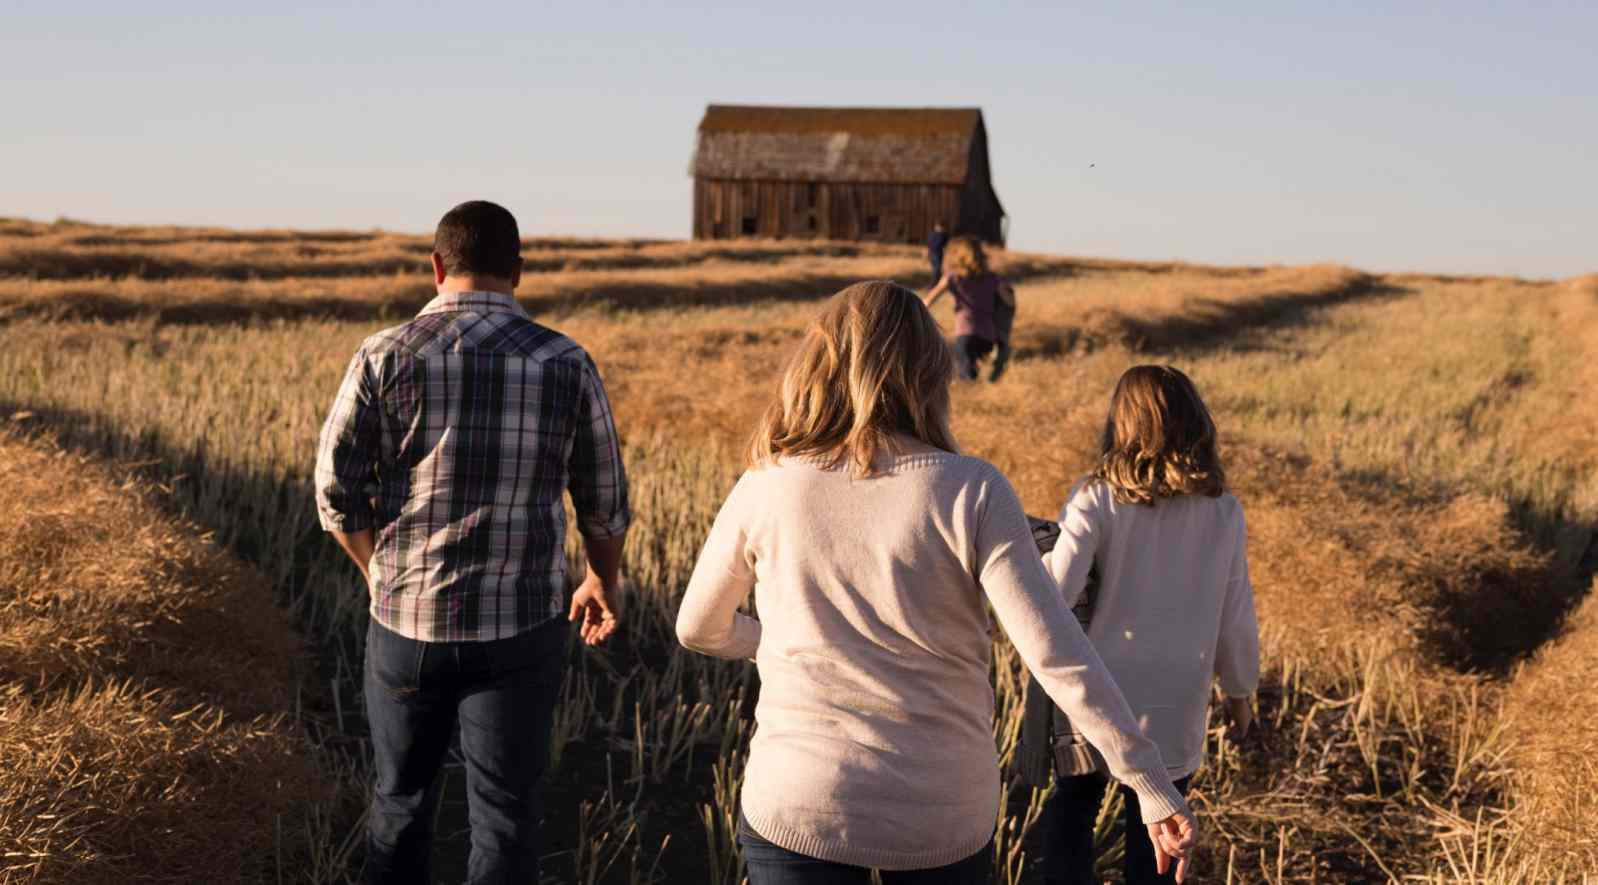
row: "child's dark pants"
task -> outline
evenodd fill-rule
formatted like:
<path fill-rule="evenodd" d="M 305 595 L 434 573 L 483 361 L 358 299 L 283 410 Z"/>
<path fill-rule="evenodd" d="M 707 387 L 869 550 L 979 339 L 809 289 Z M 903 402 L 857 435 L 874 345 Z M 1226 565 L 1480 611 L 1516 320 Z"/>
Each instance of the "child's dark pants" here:
<path fill-rule="evenodd" d="M 953 350 L 958 378 L 974 381 L 978 376 L 977 363 L 994 349 L 995 343 L 989 339 L 972 335 L 960 335 L 955 338 Z"/>

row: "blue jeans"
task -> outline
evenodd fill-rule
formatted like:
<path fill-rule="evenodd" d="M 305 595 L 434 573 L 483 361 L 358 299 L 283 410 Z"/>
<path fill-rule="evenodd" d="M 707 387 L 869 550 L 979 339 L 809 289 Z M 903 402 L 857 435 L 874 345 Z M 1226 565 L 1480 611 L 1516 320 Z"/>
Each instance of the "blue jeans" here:
<path fill-rule="evenodd" d="M 1100 880 L 1094 876 L 1095 856 L 1093 844 L 1094 825 L 1109 781 L 1105 774 L 1096 773 L 1056 779 L 1055 789 L 1046 803 L 1038 823 L 1043 857 L 1042 872 L 1044 885 L 1097 885 Z M 1161 885 L 1174 882 L 1174 861 L 1166 876 L 1158 876 L 1153 846 L 1144 827 L 1136 794 L 1126 786 L 1119 786 L 1123 801 L 1121 824 L 1125 830 L 1124 874 L 1126 885 Z M 1185 795 L 1190 778 L 1185 777 L 1174 782 L 1177 791 Z"/>
<path fill-rule="evenodd" d="M 538 882 L 542 804 L 538 788 L 548 763 L 553 715 L 563 676 L 569 630 L 566 621 L 558 618 L 513 638 L 480 642 L 435 643 L 412 640 L 371 622 L 367 635 L 364 694 L 374 756 L 375 783 L 368 824 L 367 881 L 377 883 L 431 883 L 429 861 L 442 764 L 458 721 L 465 764 L 471 843 L 467 879 L 469 883 Z"/>
<path fill-rule="evenodd" d="M 871 869 L 812 858 L 774 845 L 755 832 L 740 813 L 738 831 L 738 840 L 747 870 L 749 885 L 869 885 Z M 880 871 L 882 885 L 989 885 L 993 867 L 991 843 L 967 858 L 945 866 L 907 871 Z"/>

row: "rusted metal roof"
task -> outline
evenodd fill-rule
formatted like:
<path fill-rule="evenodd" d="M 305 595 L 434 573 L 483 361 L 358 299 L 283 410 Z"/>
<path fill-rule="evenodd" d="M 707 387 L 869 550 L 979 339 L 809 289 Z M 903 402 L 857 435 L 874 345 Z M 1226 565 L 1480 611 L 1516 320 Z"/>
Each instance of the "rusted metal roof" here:
<path fill-rule="evenodd" d="M 968 174 L 971 140 L 983 131 L 979 108 L 837 108 L 710 105 L 700 124 L 692 174 L 706 178 L 905 183 L 962 184 Z"/>

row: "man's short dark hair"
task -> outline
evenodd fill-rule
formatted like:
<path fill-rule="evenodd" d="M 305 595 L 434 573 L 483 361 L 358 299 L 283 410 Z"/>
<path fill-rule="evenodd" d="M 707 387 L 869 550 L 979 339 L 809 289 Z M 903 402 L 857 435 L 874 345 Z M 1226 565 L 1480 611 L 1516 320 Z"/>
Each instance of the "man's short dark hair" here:
<path fill-rule="evenodd" d="M 516 220 L 508 210 L 492 202 L 476 200 L 457 205 L 443 216 L 436 229 L 433 249 L 441 255 L 446 275 L 476 275 L 511 278 L 519 265 L 520 236 Z"/>

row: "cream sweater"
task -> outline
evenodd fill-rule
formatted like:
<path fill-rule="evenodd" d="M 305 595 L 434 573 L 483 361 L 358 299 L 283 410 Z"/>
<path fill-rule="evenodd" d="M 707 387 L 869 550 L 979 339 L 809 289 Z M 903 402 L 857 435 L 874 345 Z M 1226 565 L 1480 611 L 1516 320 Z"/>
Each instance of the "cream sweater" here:
<path fill-rule="evenodd" d="M 1211 683 L 1216 676 L 1227 697 L 1246 697 L 1256 689 L 1259 673 L 1258 632 L 1246 557 L 1246 530 L 1241 506 L 1230 493 L 1217 497 L 1187 496 L 1144 506 L 1116 502 L 1108 484 L 1091 480 L 1074 490 L 1061 515 L 1062 534 L 1047 561 L 1068 605 L 1074 605 L 1084 588 L 1090 567 L 1098 563 L 1100 579 L 1088 636 L 1133 710 L 1144 733 L 1157 743 L 1174 779 L 1193 773 L 1202 761 Z"/>
<path fill-rule="evenodd" d="M 808 461 L 787 459 L 742 476 L 716 519 L 682 602 L 676 628 L 683 645 L 708 654 L 756 660 L 761 686 L 741 803 L 754 831 L 779 846 L 817 859 L 887 869 L 918 869 L 948 864 L 976 853 L 991 839 L 998 811 L 999 773 L 992 725 L 995 699 L 989 675 L 991 639 L 985 596 L 1026 665 L 1104 755 L 1114 776 L 1137 791 L 1147 822 L 1187 810 L 1154 744 L 1140 734 L 1130 711 L 1042 565 L 1017 496 L 1002 474 L 984 461 L 918 446 L 906 454 L 882 458 L 880 475 L 865 480 Z M 753 589 L 760 620 L 736 611 Z"/>

